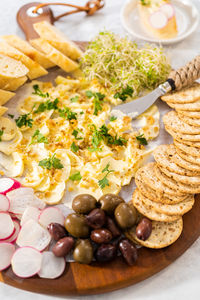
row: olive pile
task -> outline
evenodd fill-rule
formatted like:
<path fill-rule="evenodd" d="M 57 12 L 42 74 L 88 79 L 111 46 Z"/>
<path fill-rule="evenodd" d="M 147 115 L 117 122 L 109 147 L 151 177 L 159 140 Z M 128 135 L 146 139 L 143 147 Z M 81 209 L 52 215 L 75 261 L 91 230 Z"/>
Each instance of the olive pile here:
<path fill-rule="evenodd" d="M 98 262 L 106 262 L 112 260 L 117 256 L 118 250 L 129 265 L 133 265 L 137 259 L 137 250 L 134 244 L 127 239 L 122 237 L 123 231 L 124 230 L 137 224 L 136 233 L 139 238 L 145 240 L 150 236 L 152 228 L 151 227 L 151 223 L 147 218 L 140 219 L 136 210 L 133 206 L 126 203 L 120 196 L 112 194 L 103 195 L 98 202 L 92 195 L 86 194 L 81 194 L 74 198 L 72 205 L 74 212 L 66 217 L 64 227 L 56 223 L 52 223 L 47 227 L 53 239 L 57 242 L 52 250 L 55 256 L 59 257 L 63 257 L 67 255 L 73 250 L 73 257 L 75 261 L 85 264 L 90 264 L 94 257 Z"/>

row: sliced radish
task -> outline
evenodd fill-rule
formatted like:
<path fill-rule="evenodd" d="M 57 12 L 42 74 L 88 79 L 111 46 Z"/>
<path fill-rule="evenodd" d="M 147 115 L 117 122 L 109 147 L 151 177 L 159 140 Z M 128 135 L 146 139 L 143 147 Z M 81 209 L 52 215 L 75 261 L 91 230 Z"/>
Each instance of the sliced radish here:
<path fill-rule="evenodd" d="M 14 224 L 9 214 L 5 212 L 0 212 L 0 240 L 4 240 L 10 238 L 14 233 L 15 229 Z"/>
<path fill-rule="evenodd" d="M 11 178 L 1 178 L 0 181 L 0 194 L 4 194 L 4 195 L 9 192 L 15 189 L 17 189 L 21 186 L 20 182 L 17 181 Z"/>
<path fill-rule="evenodd" d="M 13 244 L 6 242 L 0 242 L 0 271 L 2 271 L 6 269 L 10 266 L 12 257 L 15 251 L 15 246 Z"/>
<path fill-rule="evenodd" d="M 1 194 L 0 195 L 0 211 L 5 211 L 5 212 L 9 210 L 10 206 L 10 202 L 9 200 L 5 195 Z"/>
<path fill-rule="evenodd" d="M 157 29 L 160 29 L 166 26 L 168 21 L 168 19 L 166 15 L 162 12 L 161 11 L 157 11 L 153 13 L 150 17 L 150 22 L 152 26 L 153 27 Z"/>
<path fill-rule="evenodd" d="M 37 207 L 42 209 L 45 207 L 45 203 L 41 200 L 36 197 L 35 198 L 34 191 L 32 188 L 21 187 L 6 194 L 6 195 L 10 201 L 10 207 L 9 211 L 12 213 L 16 214 L 20 214 L 22 215 L 27 207 L 28 206 L 32 206 Z"/>
<path fill-rule="evenodd" d="M 37 274 L 39 271 L 41 267 L 42 259 L 42 254 L 37 250 L 31 247 L 23 247 L 16 250 L 11 260 L 12 269 L 15 274 L 21 278 L 28 278 L 33 276 Z"/>
<path fill-rule="evenodd" d="M 65 219 L 63 214 L 59 208 L 55 207 L 48 207 L 43 210 L 42 211 L 39 216 L 38 220 L 41 225 L 45 228 L 47 228 L 50 223 L 59 223 L 60 225 L 64 225 L 64 221 Z"/>
<path fill-rule="evenodd" d="M 170 4 L 165 4 L 161 6 L 160 9 L 166 16 L 168 19 L 171 19 L 174 15 L 175 14 L 173 6 Z"/>
<path fill-rule="evenodd" d="M 26 208 L 22 216 L 21 221 L 21 226 L 23 226 L 28 220 L 32 219 L 36 221 L 38 221 L 39 213 L 40 215 L 40 210 L 36 207 L 34 207 L 30 206 Z"/>
<path fill-rule="evenodd" d="M 25 223 L 22 227 L 20 231 L 16 242 L 18 246 L 22 247 L 27 246 L 33 247 L 34 248 L 40 251 L 43 251 L 49 244 L 51 240 L 51 237 L 48 231 L 45 229 L 39 224 L 34 220 L 31 219 Z"/>
<path fill-rule="evenodd" d="M 56 257 L 52 252 L 46 251 L 42 253 L 42 263 L 41 268 L 38 274 L 41 278 L 53 279 L 57 278 L 62 275 L 65 269 L 66 263 L 64 258 L 62 257 Z"/>
<path fill-rule="evenodd" d="M 15 243 L 15 242 L 17 239 L 18 235 L 20 231 L 20 227 L 21 229 L 19 221 L 17 219 L 13 219 L 13 221 L 15 229 L 14 233 L 10 238 L 5 240 L 5 242 L 11 243 Z"/>

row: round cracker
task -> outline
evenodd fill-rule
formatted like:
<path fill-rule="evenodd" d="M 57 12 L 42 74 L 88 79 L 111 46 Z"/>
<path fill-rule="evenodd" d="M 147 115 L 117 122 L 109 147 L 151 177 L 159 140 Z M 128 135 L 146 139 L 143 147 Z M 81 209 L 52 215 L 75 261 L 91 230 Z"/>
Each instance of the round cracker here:
<path fill-rule="evenodd" d="M 194 111 L 192 112 L 188 111 L 184 111 L 178 110 L 178 112 L 180 115 L 192 118 L 195 118 L 200 119 L 200 115 L 199 111 Z"/>
<path fill-rule="evenodd" d="M 200 112 L 200 100 L 198 99 L 196 100 L 194 101 L 196 102 L 190 103 L 176 104 L 171 102 L 167 102 L 168 105 L 178 111 L 178 110 L 183 111 Z"/>
<path fill-rule="evenodd" d="M 176 140 L 180 143 L 184 143 L 183 144 L 197 148 L 200 148 L 200 142 L 190 141 L 183 140 L 177 137 L 173 139 Z"/>
<path fill-rule="evenodd" d="M 178 214 L 176 217 L 176 215 L 170 216 L 166 214 L 155 212 L 157 211 L 152 210 L 151 206 L 147 205 L 146 203 L 142 202 L 142 200 L 140 197 L 139 191 L 136 189 L 133 194 L 132 200 L 133 202 L 134 207 L 143 215 L 152 220 L 163 222 L 172 222 L 178 219 L 179 218 Z"/>
<path fill-rule="evenodd" d="M 184 144 L 179 142 L 180 141 L 174 140 L 174 143 L 175 147 L 190 155 L 200 157 L 200 148 L 198 148 Z"/>
<path fill-rule="evenodd" d="M 168 204 L 174 204 L 179 203 L 185 200 L 187 197 L 186 195 L 182 196 L 179 196 L 175 195 L 173 196 L 166 194 L 164 191 L 162 195 L 161 194 L 156 192 L 156 190 L 154 190 L 145 184 L 145 183 L 139 172 L 138 172 L 136 177 L 135 178 L 135 182 L 141 194 L 155 202 L 159 203 Z"/>
<path fill-rule="evenodd" d="M 165 128 L 166 130 L 173 138 L 185 141 L 200 142 L 200 134 L 196 134 L 192 135 L 188 134 L 184 134 L 178 131 L 175 131 L 173 127 L 167 126 L 165 123 Z"/>
<path fill-rule="evenodd" d="M 171 146 L 169 145 L 161 145 L 157 147 L 156 148 L 153 153 L 155 161 L 156 161 L 158 165 L 168 170 L 176 173 L 182 175 L 189 176 L 193 176 L 197 173 L 195 173 L 179 166 L 175 163 L 173 161 L 167 151 L 167 149 Z"/>
<path fill-rule="evenodd" d="M 195 126 L 200 127 L 200 119 L 196 118 L 192 118 L 187 116 L 182 115 L 178 110 L 179 119 L 180 117 L 182 121 L 192 126 Z"/>
<path fill-rule="evenodd" d="M 132 241 L 138 243 L 138 244 L 148 248 L 157 249 L 163 248 L 168 246 L 172 244 L 178 239 L 182 232 L 183 228 L 183 223 L 182 216 L 175 221 L 173 222 L 164 222 L 152 221 L 152 232 L 149 238 L 145 241 L 143 241 L 137 238 L 136 233 L 135 234 L 136 227 L 134 227 L 125 232 L 126 237 Z"/>
<path fill-rule="evenodd" d="M 177 182 L 173 179 L 164 174 L 159 168 L 158 166 L 155 166 L 155 173 L 157 177 L 158 178 L 166 185 L 171 188 L 175 188 L 181 192 L 183 193 L 190 194 L 195 194 L 200 193 L 200 186 L 198 185 L 193 185 L 185 184 L 178 182 Z"/>
<path fill-rule="evenodd" d="M 171 111 L 164 115 L 163 120 L 164 124 L 168 127 L 177 132 L 185 134 L 194 135 L 194 134 L 196 135 L 200 134 L 200 127 L 197 127 L 189 125 L 181 120 L 176 112 L 172 110 L 173 111 Z"/>
<path fill-rule="evenodd" d="M 180 104 L 186 103 L 190 103 L 194 102 L 198 99 L 200 98 L 200 84 L 196 82 L 191 86 L 192 87 L 182 89 L 181 91 L 172 92 L 165 95 L 161 97 L 162 100 L 166 102 Z"/>
<path fill-rule="evenodd" d="M 200 168 L 200 158 L 195 156 L 190 155 L 177 148 L 176 147 L 177 154 L 181 157 L 189 162 L 193 163 L 194 164 L 199 165 Z"/>

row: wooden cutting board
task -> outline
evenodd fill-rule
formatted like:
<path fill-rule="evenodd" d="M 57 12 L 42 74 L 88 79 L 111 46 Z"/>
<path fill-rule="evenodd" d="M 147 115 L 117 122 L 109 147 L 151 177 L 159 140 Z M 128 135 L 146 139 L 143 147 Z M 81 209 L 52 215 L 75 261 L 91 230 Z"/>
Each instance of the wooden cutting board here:
<path fill-rule="evenodd" d="M 104 264 L 94 263 L 90 265 L 83 265 L 76 263 L 68 263 L 64 274 L 59 278 L 54 280 L 42 279 L 36 276 L 29 279 L 21 279 L 15 276 L 10 268 L 0 274 L 0 281 L 18 288 L 34 292 L 55 295 L 81 295 L 98 294 L 113 291 L 142 281 L 157 273 L 169 265 L 186 251 L 200 235 L 200 195 L 196 197 L 195 205 L 192 210 L 183 217 L 184 223 L 184 229 L 179 239 L 172 245 L 166 248 L 159 250 L 153 250 L 145 248 L 141 248 L 138 252 L 139 256 L 137 263 L 131 267 L 126 264 L 120 257 L 109 263 Z"/>

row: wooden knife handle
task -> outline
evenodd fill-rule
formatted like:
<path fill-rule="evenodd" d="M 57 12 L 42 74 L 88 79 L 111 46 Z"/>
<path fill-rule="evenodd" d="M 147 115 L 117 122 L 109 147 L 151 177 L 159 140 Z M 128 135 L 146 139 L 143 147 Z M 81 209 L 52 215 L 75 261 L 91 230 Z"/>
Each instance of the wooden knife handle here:
<path fill-rule="evenodd" d="M 184 87 L 192 85 L 193 82 L 199 78 L 200 78 L 200 55 L 198 56 L 196 56 L 192 61 L 188 63 L 183 67 L 175 71 L 174 69 L 171 73 L 170 73 L 168 81 L 170 82 L 172 81 L 173 82 L 172 86 L 174 83 L 173 89 L 180 90 Z"/>
<path fill-rule="evenodd" d="M 41 3 L 39 2 L 33 2 L 25 5 L 21 7 L 17 14 L 17 21 L 19 25 L 25 34 L 27 40 L 33 39 L 39 37 L 35 30 L 34 31 L 33 24 L 35 23 L 43 21 L 47 21 L 53 24 L 54 20 L 53 14 L 51 9 L 49 7 L 45 7 L 41 8 L 41 13 L 37 14 L 33 14 L 32 12 L 35 7 Z"/>

